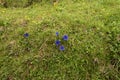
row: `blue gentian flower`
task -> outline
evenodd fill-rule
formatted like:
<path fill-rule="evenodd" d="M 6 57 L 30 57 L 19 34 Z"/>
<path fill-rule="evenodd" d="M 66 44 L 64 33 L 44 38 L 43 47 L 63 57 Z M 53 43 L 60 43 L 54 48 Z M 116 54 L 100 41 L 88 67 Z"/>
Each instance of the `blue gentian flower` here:
<path fill-rule="evenodd" d="M 68 36 L 66 35 L 64 35 L 63 38 L 63 40 L 68 40 Z"/>
<path fill-rule="evenodd" d="M 65 49 L 63 45 L 62 46 L 61 45 L 59 49 L 62 51 L 66 50 Z"/>
<path fill-rule="evenodd" d="M 29 35 L 28 33 L 25 33 L 24 36 L 25 37 L 27 38 Z"/>
<path fill-rule="evenodd" d="M 55 43 L 57 46 L 60 45 L 60 41 L 58 40 L 57 39 Z"/>
<path fill-rule="evenodd" d="M 56 36 L 60 35 L 58 34 L 60 33 L 56 32 Z"/>

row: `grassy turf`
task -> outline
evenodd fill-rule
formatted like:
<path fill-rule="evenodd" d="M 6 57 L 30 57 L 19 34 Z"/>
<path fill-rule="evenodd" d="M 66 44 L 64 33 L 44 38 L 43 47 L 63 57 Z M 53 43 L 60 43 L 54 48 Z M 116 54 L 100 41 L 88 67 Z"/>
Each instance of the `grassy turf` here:
<path fill-rule="evenodd" d="M 120 0 L 64 0 L 54 5 L 41 3 L 42 4 L 34 4 L 27 8 L 0 8 L 0 79 L 3 80 L 120 80 Z M 65 51 L 59 51 L 55 45 L 56 38 L 55 33 L 57 30 L 61 36 L 68 33 L 69 39 L 65 45 Z M 29 38 L 24 38 L 23 36 L 25 32 L 29 33 Z"/>

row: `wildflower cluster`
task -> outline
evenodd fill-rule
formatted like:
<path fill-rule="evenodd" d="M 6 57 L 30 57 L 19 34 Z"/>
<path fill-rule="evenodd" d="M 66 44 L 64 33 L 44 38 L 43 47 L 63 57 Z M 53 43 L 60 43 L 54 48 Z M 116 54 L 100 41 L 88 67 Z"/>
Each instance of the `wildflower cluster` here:
<path fill-rule="evenodd" d="M 64 51 L 65 49 L 64 45 L 61 43 L 64 41 L 68 41 L 68 35 L 63 35 L 62 40 L 59 39 L 59 34 L 60 33 L 56 32 L 57 40 L 55 42 L 56 46 L 58 46 L 60 51 Z"/>
<path fill-rule="evenodd" d="M 63 35 L 61 39 L 60 38 L 59 34 L 60 33 L 56 32 L 56 38 L 57 36 L 55 43 L 57 47 L 58 47 L 60 51 L 64 51 L 65 50 L 64 43 L 66 43 L 67 40 L 68 42 L 68 35 Z M 28 38 L 30 36 L 29 33 L 24 33 L 24 35 L 23 35 L 25 39 L 24 38 L 25 45 L 24 43 L 25 47 L 30 48 L 27 46 L 31 46 Z"/>

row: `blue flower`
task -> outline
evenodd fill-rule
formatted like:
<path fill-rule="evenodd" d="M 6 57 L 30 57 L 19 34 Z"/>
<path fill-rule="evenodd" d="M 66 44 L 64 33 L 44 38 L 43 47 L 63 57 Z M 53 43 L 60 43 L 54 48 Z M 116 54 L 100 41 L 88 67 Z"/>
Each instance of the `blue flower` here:
<path fill-rule="evenodd" d="M 60 41 L 58 40 L 57 39 L 55 43 L 57 46 L 60 45 Z"/>
<path fill-rule="evenodd" d="M 63 45 L 62 46 L 61 45 L 59 49 L 62 51 L 66 50 L 65 49 Z"/>
<path fill-rule="evenodd" d="M 25 33 L 24 36 L 25 37 L 27 38 L 29 35 L 28 33 Z"/>
<path fill-rule="evenodd" d="M 60 33 L 56 32 L 56 36 L 60 35 L 58 34 Z"/>
<path fill-rule="evenodd" d="M 66 35 L 64 35 L 63 38 L 63 40 L 68 40 L 68 36 Z"/>

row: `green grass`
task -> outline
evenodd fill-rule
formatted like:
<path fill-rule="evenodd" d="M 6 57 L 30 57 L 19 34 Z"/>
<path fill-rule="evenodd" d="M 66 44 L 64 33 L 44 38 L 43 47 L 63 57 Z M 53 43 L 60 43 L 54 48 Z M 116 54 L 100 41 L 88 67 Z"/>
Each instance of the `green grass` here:
<path fill-rule="evenodd" d="M 3 80 L 120 80 L 120 0 L 65 0 L 58 3 L 54 6 L 50 4 L 39 3 L 34 4 L 27 8 L 0 8 L 0 65 L 0 79 Z M 68 33 L 69 39 L 65 47 L 65 51 L 59 51 L 54 44 L 56 39 L 55 32 L 59 32 L 61 36 Z M 26 40 L 23 36 L 27 31 L 30 35 Z"/>

